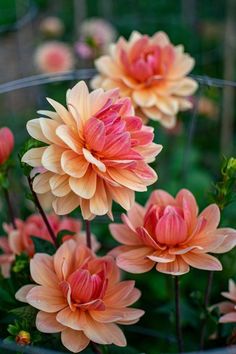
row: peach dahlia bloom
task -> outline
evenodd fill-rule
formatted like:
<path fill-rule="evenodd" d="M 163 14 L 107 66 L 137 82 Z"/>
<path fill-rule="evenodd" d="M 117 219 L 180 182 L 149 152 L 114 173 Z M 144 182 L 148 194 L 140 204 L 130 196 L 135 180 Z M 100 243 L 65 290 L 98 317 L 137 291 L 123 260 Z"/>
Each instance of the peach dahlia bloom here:
<path fill-rule="evenodd" d="M 193 106 L 187 97 L 194 93 L 197 87 L 197 83 L 192 79 L 185 76 L 190 72 L 194 65 L 194 59 L 185 53 L 182 45 L 174 46 L 164 32 L 157 32 L 151 37 L 144 35 L 134 31 L 127 42 L 122 36 L 116 44 L 110 45 L 110 55 L 103 56 L 96 60 L 95 64 L 100 74 L 92 80 L 92 86 L 107 89 L 119 87 L 122 96 L 130 96 L 137 111 L 142 113 L 145 117 L 160 121 L 160 123 L 166 127 L 170 128 L 174 126 L 176 122 L 176 116 L 178 112 L 191 108 Z"/>
<path fill-rule="evenodd" d="M 127 210 L 134 204 L 134 191 L 146 191 L 148 186 L 156 181 L 157 175 L 148 165 L 161 150 L 161 146 L 153 143 L 153 128 L 144 126 L 140 118 L 134 115 L 130 100 L 126 98 L 119 99 L 119 90 L 111 90 L 104 92 L 102 88 L 89 93 L 86 84 L 82 81 L 67 92 L 67 109 L 59 103 L 49 98 L 49 102 L 57 112 L 45 111 L 38 112 L 51 118 L 40 118 L 29 121 L 27 127 L 29 134 L 34 138 L 46 144 L 47 146 L 31 149 L 23 156 L 22 161 L 34 167 L 43 167 L 45 171 L 34 178 L 33 185 L 34 191 L 39 194 L 52 194 L 52 205 L 56 214 L 67 214 L 80 205 L 84 219 L 90 219 L 97 215 L 111 214 L 112 200 L 118 203 Z"/>
<path fill-rule="evenodd" d="M 110 230 L 114 238 L 125 245 L 113 249 L 112 253 L 117 256 L 117 263 L 119 267 L 132 273 L 141 273 L 149 271 L 156 265 L 156 270 L 160 272 L 175 275 L 180 275 L 189 272 L 190 266 L 196 268 L 206 270 L 222 270 L 222 266 L 218 259 L 207 253 L 223 253 L 232 249 L 236 244 L 236 231 L 229 228 L 217 228 L 220 220 L 220 212 L 217 204 L 211 204 L 198 215 L 198 208 L 195 198 L 188 190 L 182 189 L 175 198 L 168 193 L 162 190 L 157 190 L 152 193 L 148 202 L 145 208 L 136 203 L 127 215 L 123 214 L 122 217 L 123 224 L 110 224 Z"/>
<path fill-rule="evenodd" d="M 218 307 L 220 312 L 220 313 L 224 315 L 220 317 L 219 322 L 222 323 L 236 323 L 236 286 L 235 282 L 231 279 L 229 281 L 229 290 L 228 292 L 224 292 L 220 293 L 227 299 L 231 301 L 224 301 L 217 304 L 213 306 L 213 308 Z"/>
<path fill-rule="evenodd" d="M 37 284 L 25 285 L 16 294 L 16 298 L 20 301 L 26 302 L 39 310 L 36 319 L 36 326 L 39 331 L 46 333 L 54 333 L 61 332 L 61 339 L 64 346 L 72 352 L 79 352 L 86 348 L 90 341 L 100 344 L 114 344 L 118 346 L 126 346 L 126 340 L 123 333 L 117 324 L 127 325 L 136 323 L 144 313 L 142 310 L 127 307 L 135 303 L 140 296 L 140 291 L 134 287 L 135 281 L 120 281 L 120 272 L 112 257 L 97 258 L 87 247 L 76 244 L 74 240 L 68 240 L 57 251 L 53 257 L 46 254 L 36 254 L 30 264 L 31 277 Z"/>
<path fill-rule="evenodd" d="M 38 47 L 35 53 L 35 57 L 34 58 L 36 67 L 40 72 L 45 73 L 58 73 L 68 71 L 72 69 L 74 65 L 74 60 L 72 52 L 68 45 L 58 41 L 50 41 L 43 44 Z"/>
<path fill-rule="evenodd" d="M 7 235 L 0 237 L 0 249 L 4 253 L 0 255 L 0 265 L 3 276 L 7 279 L 10 275 L 11 266 L 15 259 L 15 256 L 24 252 L 31 257 L 35 254 L 35 248 L 31 236 L 35 236 L 48 241 L 52 242 L 50 235 L 44 222 L 40 215 L 35 214 L 28 217 L 25 221 L 16 218 L 16 223 L 17 229 L 14 229 L 11 224 L 3 223 L 3 228 Z M 74 232 L 76 235 L 66 235 L 63 237 L 63 241 L 73 238 L 79 244 L 86 244 L 86 237 L 85 232 L 81 231 L 81 222 L 69 217 L 65 217 L 61 219 L 56 214 L 49 214 L 47 217 L 52 228 L 55 234 L 62 230 L 68 230 Z M 93 251 L 98 251 L 100 245 L 93 234 L 92 236 L 92 247 Z"/>

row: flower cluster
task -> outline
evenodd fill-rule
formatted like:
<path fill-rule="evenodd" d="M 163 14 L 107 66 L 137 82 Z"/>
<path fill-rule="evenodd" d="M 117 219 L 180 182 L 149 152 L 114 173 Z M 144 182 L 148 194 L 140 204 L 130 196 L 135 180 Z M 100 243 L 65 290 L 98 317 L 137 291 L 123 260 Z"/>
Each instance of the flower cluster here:
<path fill-rule="evenodd" d="M 46 144 L 44 147 L 30 149 L 23 157 L 22 161 L 34 167 L 43 167 L 45 171 L 34 178 L 33 185 L 35 193 L 51 195 L 53 208 L 57 214 L 66 214 L 80 206 L 84 219 L 90 219 L 97 215 L 112 214 L 112 200 L 114 200 L 127 210 L 134 204 L 134 191 L 146 191 L 148 186 L 154 183 L 157 178 L 155 171 L 147 165 L 149 164 L 161 150 L 161 146 L 153 143 L 153 128 L 144 126 L 140 118 L 134 115 L 133 109 L 130 100 L 126 98 L 119 99 L 119 90 L 111 90 L 104 92 L 101 88 L 89 93 L 86 84 L 82 81 L 67 92 L 67 109 L 59 103 L 49 98 L 49 102 L 57 112 L 45 111 L 38 112 L 49 117 L 35 119 L 28 122 L 27 127 L 29 134 L 34 138 Z"/>
<path fill-rule="evenodd" d="M 137 32 L 133 32 L 128 41 L 121 37 L 116 44 L 110 46 L 110 54 L 103 56 L 94 62 L 100 74 L 91 81 L 94 88 L 103 87 L 104 89 L 119 88 L 122 96 L 130 96 L 138 114 L 142 114 L 145 119 L 145 117 L 160 121 L 165 127 L 170 128 L 176 124 L 176 116 L 178 112 L 191 108 L 192 104 L 188 97 L 194 93 L 197 87 L 197 83 L 192 79 L 185 76 L 190 72 L 194 65 L 194 60 L 188 54 L 184 53 L 184 49 L 182 45 L 174 46 L 164 32 L 158 32 L 151 37 L 141 34 Z"/>
<path fill-rule="evenodd" d="M 71 351 L 77 353 L 87 347 L 90 341 L 101 344 L 115 344 L 119 346 L 126 346 L 126 340 L 123 333 L 118 324 L 126 325 L 136 323 L 144 313 L 142 310 L 128 307 L 138 300 L 140 293 L 134 286 L 134 281 L 120 281 L 120 273 L 113 259 L 108 257 L 96 258 L 92 252 L 84 246 L 79 245 L 73 240 L 67 240 L 57 251 L 53 257 L 46 254 L 36 254 L 30 264 L 31 275 L 36 284 L 25 285 L 16 294 L 16 299 L 27 303 L 39 310 L 36 319 L 36 328 L 43 333 L 56 333 L 61 332 L 61 340 L 64 346 Z"/>

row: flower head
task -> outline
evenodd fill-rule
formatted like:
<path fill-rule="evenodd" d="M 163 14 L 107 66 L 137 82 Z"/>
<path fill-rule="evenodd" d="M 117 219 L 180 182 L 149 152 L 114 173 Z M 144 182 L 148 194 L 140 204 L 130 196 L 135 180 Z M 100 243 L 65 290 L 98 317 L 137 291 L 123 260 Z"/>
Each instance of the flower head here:
<path fill-rule="evenodd" d="M 47 99 L 57 112 L 45 111 L 39 112 L 50 117 L 31 120 L 27 124 L 28 131 L 31 136 L 48 145 L 44 147 L 30 149 L 21 160 L 34 167 L 44 167 L 45 171 L 34 178 L 33 185 L 35 193 L 46 194 L 51 193 L 53 208 L 57 214 L 67 214 L 80 205 L 84 218 L 90 219 L 97 215 L 111 214 L 112 200 L 114 200 L 127 210 L 131 207 L 134 201 L 134 191 L 146 191 L 148 186 L 155 182 L 157 178 L 156 174 L 148 165 L 161 150 L 161 146 L 153 143 L 153 128 L 144 126 L 140 118 L 134 115 L 130 100 L 126 98 L 120 99 L 118 90 L 110 90 L 105 92 L 101 89 L 95 90 L 89 94 L 86 84 L 81 81 L 67 93 L 67 102 L 68 110 L 52 99 Z"/>
<path fill-rule="evenodd" d="M 61 42 L 57 41 L 51 41 L 53 42 L 48 42 L 38 47 L 35 53 L 35 63 L 39 71 L 43 73 L 57 73 L 67 71 L 72 69 L 74 65 L 74 59 L 71 51 L 69 47 L 65 44 Z"/>
<path fill-rule="evenodd" d="M 190 267 L 206 270 L 221 270 L 222 266 L 218 259 L 207 253 L 223 253 L 232 249 L 236 244 L 236 231 L 229 228 L 217 228 L 220 220 L 220 211 L 216 204 L 211 204 L 198 215 L 198 208 L 194 197 L 188 190 L 182 189 L 175 198 L 163 190 L 157 190 L 152 193 L 146 207 L 135 204 L 128 214 L 122 216 L 123 224 L 111 224 L 110 229 L 113 236 L 116 240 L 125 244 L 114 249 L 112 253 L 117 255 L 117 265 L 123 269 L 132 273 L 141 273 L 149 271 L 155 264 L 157 271 L 164 273 L 175 275 L 180 275 L 188 272 Z"/>
<path fill-rule="evenodd" d="M 110 46 L 110 54 L 97 59 L 95 63 L 100 75 L 93 79 L 92 84 L 93 88 L 100 87 L 107 89 L 119 87 L 122 96 L 130 96 L 137 111 L 141 113 L 145 117 L 160 121 L 165 127 L 170 128 L 174 126 L 176 122 L 176 116 L 178 112 L 193 107 L 190 101 L 187 97 L 193 94 L 197 87 L 196 81 L 186 76 L 194 66 L 194 60 L 187 54 L 183 52 L 183 45 L 174 46 L 170 41 L 167 35 L 162 32 L 158 32 L 151 37 L 147 35 L 142 35 L 137 32 L 133 32 L 127 42 L 122 36 L 116 44 Z"/>
<path fill-rule="evenodd" d="M 36 326 L 39 331 L 46 333 L 54 333 L 61 332 L 61 339 L 64 346 L 72 352 L 79 352 L 86 348 L 90 341 L 101 344 L 114 344 L 118 346 L 126 346 L 126 341 L 123 333 L 117 324 L 126 325 L 136 323 L 143 314 L 142 310 L 127 307 L 133 304 L 140 296 L 140 292 L 134 286 L 134 281 L 120 281 L 120 273 L 112 257 L 96 258 L 92 252 L 84 246 L 76 244 L 75 240 L 68 240 L 57 251 L 54 256 L 43 254 L 36 254 L 31 261 L 30 268 L 32 279 L 38 284 L 27 285 L 21 288 L 16 294 L 16 298 L 40 310 L 36 318 Z"/>
<path fill-rule="evenodd" d="M 10 129 L 6 127 L 2 127 L 4 128 L 0 128 L 0 165 L 2 165 L 9 157 L 13 149 L 14 145 L 14 137 Z"/>
<path fill-rule="evenodd" d="M 219 310 L 222 315 L 219 320 L 220 323 L 236 323 L 236 286 L 235 282 L 231 279 L 229 281 L 229 290 L 228 292 L 224 292 L 220 293 L 229 301 L 224 301 L 214 305 L 213 308 L 219 308 Z"/>
<path fill-rule="evenodd" d="M 35 254 L 34 244 L 31 238 L 33 236 L 52 242 L 49 232 L 41 216 L 36 214 L 35 214 L 28 217 L 25 221 L 16 218 L 16 229 L 13 229 L 12 225 L 8 224 L 3 224 L 3 227 L 8 236 L 0 237 L 0 248 L 3 253 L 0 257 L 0 263 L 3 276 L 7 278 L 10 276 L 10 270 L 12 262 L 15 260 L 15 256 L 24 252 L 31 257 Z M 75 235 L 64 235 L 63 242 L 71 238 L 75 239 L 80 244 L 86 244 L 86 240 L 85 233 L 81 231 L 81 222 L 69 217 L 65 217 L 61 219 L 55 214 L 46 215 L 55 235 L 62 230 L 67 230 L 75 233 Z M 92 234 L 92 248 L 95 252 L 99 249 L 100 245 Z"/>

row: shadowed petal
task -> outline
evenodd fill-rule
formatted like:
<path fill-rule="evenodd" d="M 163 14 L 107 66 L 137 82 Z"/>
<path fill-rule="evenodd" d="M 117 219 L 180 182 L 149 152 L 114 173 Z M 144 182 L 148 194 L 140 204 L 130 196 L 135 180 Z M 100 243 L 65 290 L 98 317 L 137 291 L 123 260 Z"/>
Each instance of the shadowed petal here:
<path fill-rule="evenodd" d="M 80 352 L 85 349 L 88 345 L 90 341 L 84 334 L 82 331 L 76 331 L 69 328 L 67 328 L 62 332 L 61 337 L 62 344 L 70 351 L 74 353 L 76 353 Z"/>

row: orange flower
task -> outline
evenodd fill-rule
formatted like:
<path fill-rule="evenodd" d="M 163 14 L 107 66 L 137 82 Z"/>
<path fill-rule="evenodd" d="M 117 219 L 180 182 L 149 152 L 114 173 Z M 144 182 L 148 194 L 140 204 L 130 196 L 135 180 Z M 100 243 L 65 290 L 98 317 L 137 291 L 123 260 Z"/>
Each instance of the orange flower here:
<path fill-rule="evenodd" d="M 34 255 L 35 251 L 33 242 L 30 236 L 35 236 L 48 241 L 53 242 L 50 236 L 44 221 L 40 215 L 35 214 L 29 217 L 24 221 L 16 218 L 16 222 L 17 230 L 13 229 L 12 225 L 8 224 L 3 224 L 3 227 L 8 236 L 0 237 L 0 249 L 4 252 L 0 257 L 0 263 L 2 274 L 7 279 L 10 275 L 10 270 L 12 262 L 15 260 L 15 255 L 18 255 L 24 252 L 31 257 Z M 86 244 L 86 240 L 85 233 L 81 231 L 81 222 L 69 217 L 65 217 L 61 219 L 57 215 L 51 214 L 46 216 L 55 234 L 62 230 L 68 230 L 76 233 L 73 235 L 65 235 L 62 240 L 65 241 L 69 238 L 73 238 L 80 244 Z M 92 248 L 95 252 L 99 249 L 100 245 L 92 234 Z"/>
<path fill-rule="evenodd" d="M 71 51 L 69 47 L 65 44 L 61 42 L 53 41 L 51 42 L 47 42 L 38 47 L 35 53 L 35 62 L 36 66 L 40 72 L 45 73 L 56 73 L 68 71 L 72 69 L 74 65 L 74 59 Z"/>
<path fill-rule="evenodd" d="M 141 119 L 133 115 L 133 110 L 129 98 L 118 99 L 119 90 L 112 90 L 105 92 L 101 89 L 96 90 L 89 94 L 86 84 L 82 81 L 66 93 L 68 110 L 52 99 L 47 99 L 57 112 L 45 111 L 38 112 L 51 118 L 40 118 L 29 121 L 27 127 L 29 134 L 36 139 L 47 144 L 47 146 L 29 150 L 23 157 L 22 161 L 34 167 L 43 167 L 46 171 L 34 177 L 33 186 L 35 192 L 41 194 L 51 194 L 53 208 L 57 214 L 67 214 L 80 205 L 84 218 L 90 219 L 97 215 L 111 214 L 112 200 L 114 200 L 127 210 L 131 207 L 134 201 L 134 191 L 146 191 L 148 186 L 155 182 L 157 178 L 156 173 L 148 165 L 161 150 L 161 146 L 153 143 L 153 128 L 142 125 Z"/>
<path fill-rule="evenodd" d="M 194 65 L 194 60 L 187 54 L 183 52 L 184 49 L 182 45 L 175 46 L 171 44 L 167 35 L 163 32 L 158 32 L 151 37 L 141 34 L 137 32 L 133 32 L 127 42 L 122 36 L 116 44 L 110 45 L 110 54 L 97 59 L 95 63 L 100 75 L 95 77 L 92 81 L 93 88 L 102 87 L 106 89 L 119 87 L 122 96 L 130 96 L 138 112 L 141 111 L 144 116 L 158 121 L 166 127 L 170 128 L 174 126 L 176 122 L 176 116 L 178 112 L 192 107 L 191 102 L 186 98 L 194 93 L 197 87 L 197 83 L 193 79 L 186 77 Z"/>
<path fill-rule="evenodd" d="M 84 246 L 76 244 L 75 240 L 68 240 L 57 251 L 53 257 L 46 254 L 36 254 L 30 264 L 31 276 L 38 285 L 33 284 L 22 287 L 16 294 L 16 298 L 20 301 L 26 302 L 39 310 L 36 319 L 36 326 L 39 331 L 46 333 L 54 333 L 61 332 L 61 339 L 64 346 L 72 352 L 79 352 L 86 348 L 90 341 L 100 344 L 114 344 L 118 346 L 126 346 L 126 340 L 123 333 L 117 324 L 127 325 L 136 323 L 143 314 L 142 310 L 127 307 L 134 303 L 140 296 L 140 291 L 134 287 L 135 281 L 120 281 L 120 273 L 112 257 L 96 258 L 90 250 Z"/>
<path fill-rule="evenodd" d="M 163 190 L 156 190 L 152 194 L 145 208 L 137 204 L 129 211 L 127 216 L 123 214 L 122 217 L 123 224 L 111 224 L 110 229 L 113 236 L 116 240 L 125 244 L 114 249 L 112 253 L 117 256 L 117 265 L 123 269 L 132 273 L 141 273 L 149 271 L 155 264 L 157 271 L 164 273 L 175 275 L 180 275 L 189 272 L 190 266 L 200 269 L 209 270 L 222 270 L 222 266 L 218 259 L 207 253 L 223 253 L 232 249 L 236 244 L 236 231 L 229 228 L 221 228 L 217 229 L 220 219 L 220 212 L 217 204 L 211 204 L 198 215 L 198 208 L 194 197 L 188 190 L 182 189 L 175 198 Z"/>
<path fill-rule="evenodd" d="M 10 129 L 6 127 L 4 127 L 0 129 L 0 165 L 2 165 L 9 157 L 13 149 L 14 145 L 14 137 Z"/>
<path fill-rule="evenodd" d="M 220 313 L 224 315 L 220 317 L 219 322 L 222 323 L 236 323 L 236 286 L 235 282 L 231 279 L 229 281 L 229 292 L 223 292 L 221 293 L 223 296 L 232 301 L 227 301 L 221 302 L 213 306 L 213 308 L 218 307 L 220 311 Z"/>

